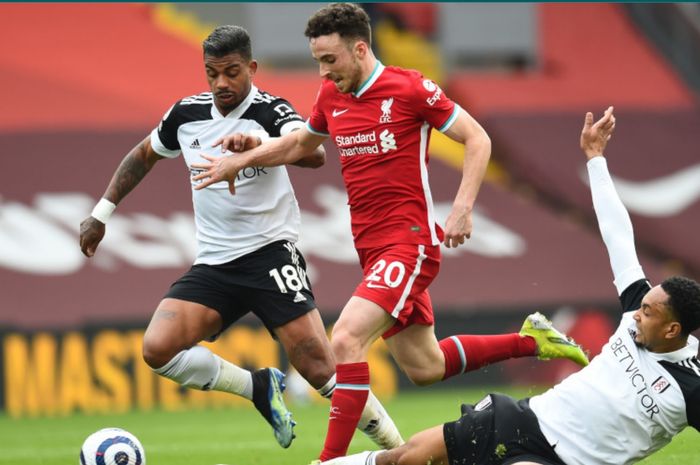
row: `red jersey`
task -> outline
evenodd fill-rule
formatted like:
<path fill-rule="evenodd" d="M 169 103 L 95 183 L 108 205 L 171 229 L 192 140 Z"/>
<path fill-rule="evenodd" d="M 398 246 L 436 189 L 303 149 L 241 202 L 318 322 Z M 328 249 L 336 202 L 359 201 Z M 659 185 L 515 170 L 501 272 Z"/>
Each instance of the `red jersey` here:
<path fill-rule="evenodd" d="M 384 67 L 379 61 L 371 76 L 356 92 L 344 94 L 339 92 L 332 81 L 325 81 L 322 85 L 306 127 L 314 134 L 330 136 L 339 151 L 344 181 L 348 195 L 351 217 L 352 231 L 356 248 L 369 248 L 398 243 L 437 245 L 443 240 L 443 232 L 436 222 L 431 192 L 428 181 L 428 149 L 431 126 L 445 132 L 457 118 L 460 107 L 450 100 L 434 82 L 423 77 L 419 72 L 395 67 Z"/>

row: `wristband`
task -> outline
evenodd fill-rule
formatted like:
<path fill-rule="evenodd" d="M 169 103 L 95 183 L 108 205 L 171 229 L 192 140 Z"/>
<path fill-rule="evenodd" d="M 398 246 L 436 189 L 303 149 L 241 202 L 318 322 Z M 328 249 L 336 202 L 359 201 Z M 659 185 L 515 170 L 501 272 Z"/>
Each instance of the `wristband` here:
<path fill-rule="evenodd" d="M 112 213 L 117 206 L 105 198 L 101 198 L 92 211 L 91 216 L 104 224 L 106 224 Z"/>

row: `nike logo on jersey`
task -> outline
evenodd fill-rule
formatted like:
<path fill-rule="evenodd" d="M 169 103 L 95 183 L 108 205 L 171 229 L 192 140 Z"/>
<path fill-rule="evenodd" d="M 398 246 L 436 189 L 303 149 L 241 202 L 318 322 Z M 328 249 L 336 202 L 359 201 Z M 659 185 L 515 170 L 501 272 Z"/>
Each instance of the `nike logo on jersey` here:
<path fill-rule="evenodd" d="M 700 199 L 700 163 L 682 169 L 672 174 L 654 179 L 640 182 L 630 181 L 611 176 L 615 184 L 621 199 L 630 211 L 641 215 L 653 217 L 666 217 L 678 214 Z M 584 179 L 588 182 L 587 175 Z"/>
<path fill-rule="evenodd" d="M 332 113 L 332 116 L 335 117 L 339 116 L 343 114 L 349 110 L 347 107 L 346 109 L 340 110 L 334 109 Z"/>

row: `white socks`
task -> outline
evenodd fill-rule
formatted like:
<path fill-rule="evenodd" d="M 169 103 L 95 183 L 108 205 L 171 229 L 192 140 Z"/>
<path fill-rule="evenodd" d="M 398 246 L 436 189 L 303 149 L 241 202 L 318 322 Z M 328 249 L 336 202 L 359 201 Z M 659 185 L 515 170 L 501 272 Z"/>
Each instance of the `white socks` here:
<path fill-rule="evenodd" d="M 233 393 L 252 400 L 253 386 L 251 373 L 219 357 L 203 346 L 195 346 L 187 350 L 184 350 L 175 355 L 166 365 L 153 371 L 184 386 L 201 390 L 215 390 Z"/>
<path fill-rule="evenodd" d="M 164 366 L 153 371 L 184 386 L 201 390 L 214 390 L 232 393 L 252 400 L 253 394 L 253 384 L 251 372 L 241 368 L 223 359 L 202 346 L 195 346 L 177 354 Z M 381 448 L 388 449 L 398 447 L 404 442 L 394 422 L 374 394 L 370 391 L 369 395 L 358 424 L 358 429 L 362 431 Z M 336 386 L 336 378 L 335 373 L 324 386 L 317 390 L 322 396 L 330 399 Z"/>
<path fill-rule="evenodd" d="M 357 428 L 367 435 L 376 444 L 384 449 L 391 449 L 402 445 L 404 441 L 393 421 L 375 395 L 370 391 L 367 401 L 361 415 Z M 317 390 L 321 396 L 330 399 L 336 386 L 336 375 L 334 374 L 325 385 Z"/>

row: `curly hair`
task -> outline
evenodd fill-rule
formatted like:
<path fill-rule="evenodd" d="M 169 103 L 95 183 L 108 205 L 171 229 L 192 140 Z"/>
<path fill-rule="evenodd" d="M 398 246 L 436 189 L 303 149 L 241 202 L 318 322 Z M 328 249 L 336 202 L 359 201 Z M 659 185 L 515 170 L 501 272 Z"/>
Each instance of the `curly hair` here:
<path fill-rule="evenodd" d="M 202 44 L 204 55 L 219 58 L 231 54 L 238 54 L 244 59 L 248 61 L 252 59 L 252 49 L 250 36 L 246 30 L 240 26 L 228 25 L 222 25 L 214 29 Z"/>
<path fill-rule="evenodd" d="M 679 276 L 674 276 L 665 280 L 661 283 L 661 287 L 669 296 L 667 304 L 671 308 L 681 325 L 681 333 L 686 336 L 700 327 L 700 284 L 697 282 L 688 278 Z"/>
<path fill-rule="evenodd" d="M 351 3 L 333 3 L 319 10 L 309 19 L 304 33 L 306 37 L 310 39 L 335 33 L 338 33 L 342 39 L 359 39 L 364 41 L 371 46 L 371 31 L 369 15 L 358 5 Z"/>

